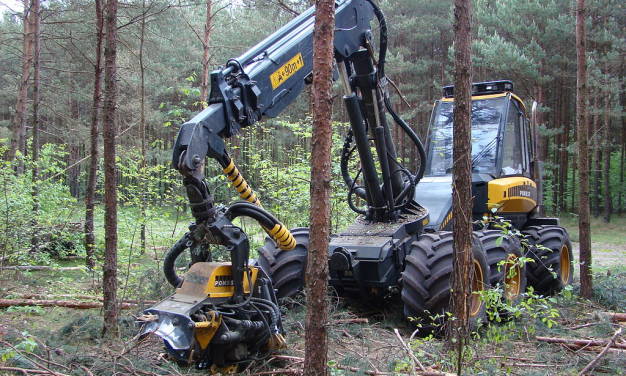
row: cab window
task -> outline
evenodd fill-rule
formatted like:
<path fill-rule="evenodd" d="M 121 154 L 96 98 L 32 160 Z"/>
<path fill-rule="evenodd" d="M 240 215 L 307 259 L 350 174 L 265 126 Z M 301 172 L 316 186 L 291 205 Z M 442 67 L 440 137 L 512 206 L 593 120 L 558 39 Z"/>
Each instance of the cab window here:
<path fill-rule="evenodd" d="M 503 137 L 502 162 L 501 175 L 516 175 L 523 174 L 525 169 L 523 157 L 522 131 L 521 126 L 521 113 L 516 103 L 512 101 L 509 106 L 509 110 L 507 116 L 507 121 L 505 125 Z"/>

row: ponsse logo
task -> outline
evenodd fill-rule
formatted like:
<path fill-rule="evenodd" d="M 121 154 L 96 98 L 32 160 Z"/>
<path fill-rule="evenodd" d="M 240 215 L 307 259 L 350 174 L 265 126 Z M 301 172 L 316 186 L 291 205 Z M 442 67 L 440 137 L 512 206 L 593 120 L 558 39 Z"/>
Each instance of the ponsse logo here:
<path fill-rule="evenodd" d="M 220 276 L 216 276 L 215 281 L 215 287 L 221 287 L 234 286 L 234 282 L 232 278 L 232 276 L 227 275 L 224 275 Z"/>

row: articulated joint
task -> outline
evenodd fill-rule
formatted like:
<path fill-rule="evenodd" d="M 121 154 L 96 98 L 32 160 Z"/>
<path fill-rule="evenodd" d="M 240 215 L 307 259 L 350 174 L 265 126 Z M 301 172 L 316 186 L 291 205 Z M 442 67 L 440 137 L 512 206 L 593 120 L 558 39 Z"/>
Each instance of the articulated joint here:
<path fill-rule="evenodd" d="M 226 166 L 222 169 L 241 198 L 257 206 L 262 207 L 260 201 L 255 193 L 246 181 L 234 163 L 232 159 L 229 158 Z M 294 249 L 296 245 L 296 240 L 287 228 L 281 222 L 276 222 L 273 227 L 262 226 L 265 231 L 276 243 L 279 248 L 286 251 Z"/>

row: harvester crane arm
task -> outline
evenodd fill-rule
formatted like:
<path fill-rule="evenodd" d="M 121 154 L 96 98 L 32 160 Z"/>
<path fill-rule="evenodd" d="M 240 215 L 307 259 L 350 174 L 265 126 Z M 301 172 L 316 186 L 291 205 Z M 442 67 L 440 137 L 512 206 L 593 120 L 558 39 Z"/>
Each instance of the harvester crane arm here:
<path fill-rule="evenodd" d="M 300 95 L 306 84 L 312 82 L 314 8 L 310 8 L 242 55 L 210 74 L 211 90 L 206 108 L 181 126 L 173 149 L 172 164 L 182 175 L 194 221 L 188 233 L 168 251 L 163 261 L 163 271 L 169 283 L 178 288 L 173 296 L 146 310 L 144 333 L 154 332 L 163 338 L 169 353 L 179 361 L 196 361 L 199 367 L 225 372 L 264 351 L 284 346 L 280 316 L 271 268 L 263 266 L 261 255 L 256 266 L 248 265 L 249 243 L 246 232 L 232 223 L 236 217 L 247 216 L 257 221 L 273 241 L 271 248 L 286 256 L 301 257 L 307 230 L 297 229 L 292 233 L 270 213 L 261 207 L 261 203 L 228 154 L 224 140 L 263 119 L 277 116 Z M 424 152 L 419 140 L 411 129 L 393 110 L 388 97 L 384 69 L 387 39 L 385 17 L 373 0 L 336 0 L 334 50 L 337 71 L 345 92 L 343 99 L 351 123 L 341 160 L 342 176 L 349 189 L 348 203 L 355 194 L 365 201 L 366 209 L 352 208 L 362 214 L 351 236 L 337 239 L 343 243 L 331 244 L 333 255 L 328 263 L 349 268 L 356 265 L 347 249 L 360 246 L 348 242 L 368 237 L 372 247 L 361 247 L 367 260 L 380 260 L 390 271 L 372 277 L 374 285 L 385 288 L 396 285 L 410 239 L 427 221 L 427 213 L 413 201 L 415 187 L 423 171 Z M 215 205 L 204 177 L 204 165 L 207 157 L 216 160 L 244 202 L 237 202 L 225 207 Z M 405 131 L 418 149 L 419 170 L 414 173 L 403 167 L 397 157 L 386 113 Z M 191 254 L 191 265 L 183 279 L 176 274 L 176 260 L 188 248 Z M 370 23 L 375 16 L 380 21 L 379 59 L 374 58 Z M 230 264 L 212 262 L 210 245 L 220 245 L 230 253 Z M 351 178 L 348 171 L 348 161 L 354 149 L 358 152 L 361 179 Z M 259 253 L 268 256 L 274 251 L 261 249 Z"/>

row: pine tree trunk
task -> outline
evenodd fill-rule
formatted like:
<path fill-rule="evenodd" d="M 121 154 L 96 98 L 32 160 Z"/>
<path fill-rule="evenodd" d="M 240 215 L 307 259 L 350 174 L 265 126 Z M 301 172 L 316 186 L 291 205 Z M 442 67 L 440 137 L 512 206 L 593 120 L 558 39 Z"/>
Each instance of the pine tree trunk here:
<path fill-rule="evenodd" d="M 606 91 L 605 100 L 603 134 L 603 175 L 603 217 L 604 223 L 609 223 L 610 221 L 612 209 L 612 202 L 610 186 L 610 179 L 611 149 L 610 122 L 610 93 Z"/>
<path fill-rule="evenodd" d="M 626 157 L 626 116 L 621 116 L 621 129 L 620 144 L 621 148 L 620 157 L 620 186 L 618 198 L 618 208 L 619 214 L 623 214 L 624 210 L 623 199 L 626 192 L 626 185 L 624 180 L 625 176 L 625 168 L 624 164 Z M 626 93 L 625 95 L 626 83 L 622 78 L 621 86 L 621 90 L 619 96 L 620 103 L 622 111 L 626 108 Z M 625 59 L 623 54 L 620 67 L 621 77 L 624 77 L 624 61 Z"/>
<path fill-rule="evenodd" d="M 454 28 L 455 48 L 455 84 L 453 156 L 453 195 L 454 241 L 452 295 L 452 311 L 456 319 L 449 321 L 448 340 L 450 348 L 456 348 L 458 352 L 457 373 L 461 374 L 463 348 L 469 337 L 469 324 L 472 270 L 473 266 L 472 257 L 472 233 L 471 220 L 472 216 L 471 171 L 471 22 L 471 0 L 455 0 L 454 14 L 455 18 Z"/>
<path fill-rule="evenodd" d="M 146 133 L 145 104 L 145 74 L 144 53 L 145 31 L 146 18 L 145 16 L 141 18 L 140 27 L 140 46 L 139 50 L 140 80 L 140 133 L 141 143 L 140 186 L 142 190 L 140 193 L 141 197 L 141 204 L 140 215 L 141 219 L 140 232 L 140 253 L 143 255 L 146 249 L 146 206 L 147 206 L 145 189 L 147 184 L 146 179 L 147 156 Z M 146 1 L 142 0 L 142 10 L 146 10 Z"/>
<path fill-rule="evenodd" d="M 592 292 L 592 261 L 590 231 L 589 187 L 588 138 L 587 99 L 587 74 L 586 51 L 585 12 L 585 0 L 577 0 L 576 19 L 577 77 L 577 92 L 576 99 L 578 138 L 578 162 L 580 194 L 579 199 L 579 230 L 580 252 L 580 262 L 581 296 L 585 298 L 591 298 Z"/>
<path fill-rule="evenodd" d="M 560 161 L 562 145 L 562 134 L 554 134 L 554 141 L 555 147 L 554 152 L 553 175 L 553 181 L 552 188 L 554 200 L 554 213 L 559 217 L 562 206 L 562 193 L 560 189 L 560 180 L 562 168 Z M 556 96 L 554 104 L 554 119 L 553 124 L 556 129 L 562 129 L 564 123 L 563 118 L 563 100 L 562 96 Z M 555 92 L 561 92 L 563 86 L 560 80 L 555 82 Z"/>
<path fill-rule="evenodd" d="M 590 190 L 591 200 L 591 208 L 594 217 L 598 217 L 600 214 L 600 200 L 602 192 L 601 175 L 601 161 L 602 157 L 601 150 L 601 142 L 600 138 L 602 127 L 600 120 L 600 93 L 594 96 L 594 104 L 592 108 L 594 109 L 592 132 L 591 136 L 593 152 L 593 166 L 592 170 L 593 176 L 593 180 L 592 189 Z"/>
<path fill-rule="evenodd" d="M 98 140 L 99 131 L 98 126 L 99 113 L 102 99 L 101 94 L 101 89 L 102 69 L 101 65 L 103 33 L 103 12 L 101 0 L 95 0 L 96 24 L 96 43 L 94 73 L 94 85 L 92 101 L 91 123 L 90 136 L 90 160 L 88 182 L 87 182 L 85 202 L 86 207 L 84 232 L 85 232 L 86 266 L 90 269 L 95 268 L 95 242 L 94 221 L 95 193 L 97 184 L 98 166 L 99 159 Z"/>
<path fill-rule="evenodd" d="M 26 106 L 28 91 L 28 86 L 31 76 L 31 68 L 33 61 L 33 44 L 32 5 L 30 0 L 23 0 L 24 9 L 23 14 L 23 40 L 22 63 L 22 72 L 18 86 L 17 95 L 10 148 L 7 153 L 6 160 L 14 160 L 18 150 L 25 155 L 26 141 Z M 18 168 L 18 173 L 23 172 L 23 163 L 19 163 Z"/>
<path fill-rule="evenodd" d="M 206 103 L 208 98 L 209 80 L 209 55 L 211 35 L 212 25 L 212 0 L 206 0 L 206 18 L 204 28 L 204 32 L 202 42 L 203 49 L 202 64 L 201 91 L 200 100 Z"/>
<path fill-rule="evenodd" d="M 103 335 L 116 336 L 118 332 L 117 321 L 118 312 L 117 297 L 117 213 L 116 168 L 115 164 L 116 148 L 116 128 L 115 121 L 117 86 L 116 59 L 117 29 L 116 15 L 117 11 L 117 0 L 106 0 L 106 41 L 104 54 L 105 60 L 105 71 L 104 75 L 105 87 L 105 93 L 103 107 L 103 139 L 104 149 L 105 191 L 104 195 L 105 211 L 105 257 L 103 271 L 104 322 Z"/>
<path fill-rule="evenodd" d="M 332 109 L 332 80 L 335 0 L 316 0 L 316 8 L 313 45 L 314 49 L 313 64 L 313 88 L 312 92 L 313 108 L 313 132 L 311 142 L 311 170 L 310 241 L 306 274 L 306 303 L 307 307 L 306 320 L 304 374 L 308 376 L 322 376 L 327 374 L 327 350 L 328 342 L 327 324 L 328 316 L 327 289 L 328 267 L 327 255 L 330 232 L 331 157 L 332 135 L 331 121 Z"/>
<path fill-rule="evenodd" d="M 40 11 L 40 0 L 32 0 L 32 6 L 31 13 L 33 32 L 33 95 L 32 114 L 33 118 L 32 123 L 33 128 L 32 151 L 32 160 L 33 164 L 32 171 L 32 183 L 33 213 L 32 226 L 33 232 L 31 238 L 31 250 L 35 253 L 38 249 L 38 240 L 39 236 L 37 219 L 39 214 L 40 208 L 38 183 L 39 175 L 38 165 L 39 155 L 39 115 L 40 93 L 40 56 L 41 48 L 40 44 L 41 40 L 40 25 L 41 16 Z"/>
<path fill-rule="evenodd" d="M 567 207 L 566 194 L 566 188 L 568 169 L 569 154 L 568 151 L 570 127 L 569 105 L 569 97 L 565 96 L 562 98 L 563 104 L 562 108 L 563 130 L 563 134 L 561 135 L 559 165 L 559 200 L 558 198 L 559 206 L 559 213 L 566 211 Z"/>

